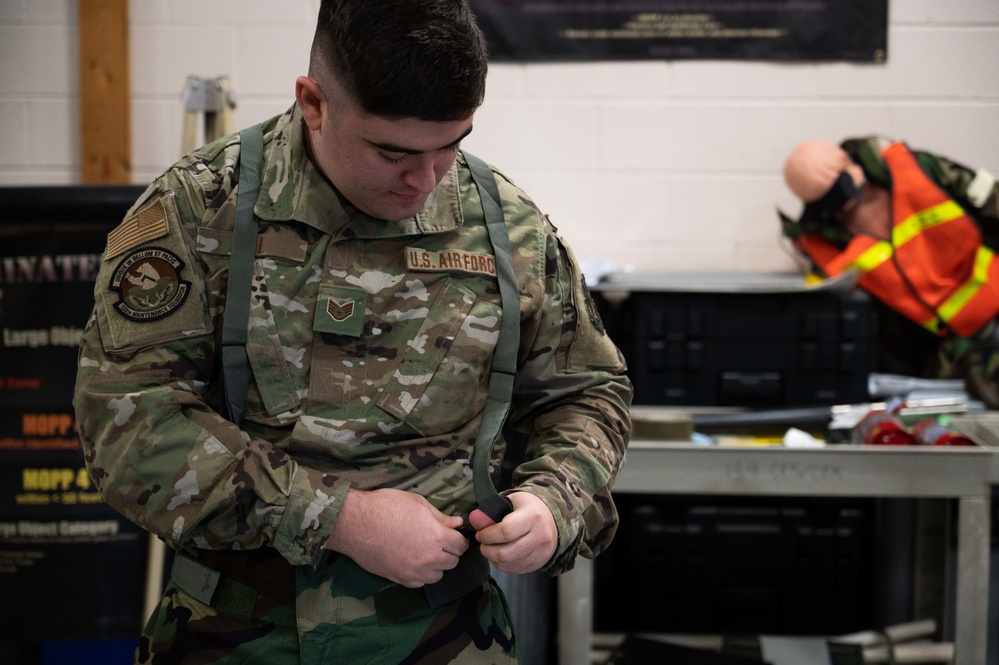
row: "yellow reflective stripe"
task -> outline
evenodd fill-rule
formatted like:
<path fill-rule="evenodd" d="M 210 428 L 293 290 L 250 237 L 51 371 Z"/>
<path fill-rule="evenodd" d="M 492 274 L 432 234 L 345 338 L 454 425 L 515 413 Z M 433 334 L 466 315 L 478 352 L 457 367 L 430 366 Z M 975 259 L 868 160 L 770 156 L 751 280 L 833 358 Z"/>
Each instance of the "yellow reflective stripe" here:
<path fill-rule="evenodd" d="M 976 255 L 973 273 L 967 282 L 963 285 L 946 301 L 938 308 L 937 313 L 939 318 L 948 323 L 957 315 L 978 292 L 987 281 L 991 263 L 994 258 L 994 252 L 981 245 Z"/>
<path fill-rule="evenodd" d="M 934 317 L 922 323 L 922 326 L 931 332 L 935 334 L 939 333 L 941 326 L 940 327 L 941 319 Z"/>
<path fill-rule="evenodd" d="M 927 228 L 951 221 L 964 215 L 963 209 L 956 203 L 952 201 L 947 201 L 913 214 L 893 228 L 892 235 L 895 247 L 898 247 L 915 237 L 918 233 Z"/>
<path fill-rule="evenodd" d="M 886 261 L 891 258 L 893 252 L 892 247 L 887 241 L 878 241 L 862 253 L 847 266 L 852 267 L 863 272 L 870 272 Z"/>
<path fill-rule="evenodd" d="M 947 201 L 911 215 L 893 228 L 892 233 L 893 244 L 896 249 L 914 238 L 920 232 L 925 229 L 954 220 L 964 215 L 963 209 L 956 203 L 952 201 Z M 889 259 L 893 254 L 892 244 L 885 241 L 878 241 L 852 261 L 848 267 L 853 267 L 863 272 L 870 272 Z"/>

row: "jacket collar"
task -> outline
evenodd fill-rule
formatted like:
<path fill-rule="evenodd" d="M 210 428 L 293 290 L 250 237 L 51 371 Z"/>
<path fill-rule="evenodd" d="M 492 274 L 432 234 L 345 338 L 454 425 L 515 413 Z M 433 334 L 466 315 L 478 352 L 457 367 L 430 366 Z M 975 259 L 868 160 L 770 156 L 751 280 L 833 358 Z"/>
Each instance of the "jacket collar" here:
<path fill-rule="evenodd" d="M 258 219 L 277 222 L 298 221 L 331 235 L 343 232 L 351 237 L 366 238 L 393 237 L 452 231 L 463 224 L 456 162 L 428 198 L 422 210 L 413 217 L 397 221 L 389 221 L 373 218 L 357 210 L 339 194 L 310 160 L 305 147 L 302 114 L 295 103 L 287 112 L 263 123 L 265 134 L 269 134 L 260 194 L 254 209 Z"/>

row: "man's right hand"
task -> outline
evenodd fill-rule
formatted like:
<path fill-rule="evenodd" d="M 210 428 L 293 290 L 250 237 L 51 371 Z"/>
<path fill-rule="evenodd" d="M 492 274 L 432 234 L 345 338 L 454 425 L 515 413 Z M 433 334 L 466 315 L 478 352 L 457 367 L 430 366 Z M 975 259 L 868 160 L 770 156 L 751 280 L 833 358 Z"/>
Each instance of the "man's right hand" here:
<path fill-rule="evenodd" d="M 462 525 L 462 517 L 444 515 L 419 494 L 394 489 L 381 489 L 372 491 L 350 490 L 341 508 L 337 522 L 326 544 L 326 548 L 347 555 L 365 570 L 407 587 L 415 588 L 439 581 L 445 570 L 456 568 L 459 556 L 469 547 L 468 540 L 456 529 Z"/>

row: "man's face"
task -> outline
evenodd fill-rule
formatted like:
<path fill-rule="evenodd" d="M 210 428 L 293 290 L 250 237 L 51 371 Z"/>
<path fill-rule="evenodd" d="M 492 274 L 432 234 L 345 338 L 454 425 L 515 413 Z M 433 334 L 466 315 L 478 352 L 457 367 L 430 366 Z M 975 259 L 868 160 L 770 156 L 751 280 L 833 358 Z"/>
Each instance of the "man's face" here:
<path fill-rule="evenodd" d="M 318 128 L 309 130 L 313 160 L 324 174 L 347 200 L 368 216 L 395 221 L 411 217 L 422 209 L 428 196 L 452 166 L 462 139 L 472 130 L 472 117 L 457 121 L 434 122 L 411 118 L 396 119 L 367 114 L 354 103 L 324 103 L 323 121 Z"/>

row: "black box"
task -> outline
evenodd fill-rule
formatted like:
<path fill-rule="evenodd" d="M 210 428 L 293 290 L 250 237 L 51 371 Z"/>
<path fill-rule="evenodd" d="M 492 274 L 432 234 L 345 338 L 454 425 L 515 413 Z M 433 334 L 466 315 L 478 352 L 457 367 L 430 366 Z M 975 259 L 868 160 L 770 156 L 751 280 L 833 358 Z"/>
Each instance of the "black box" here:
<path fill-rule="evenodd" d="M 593 291 L 609 333 L 628 360 L 630 378 L 635 385 L 635 404 L 770 407 L 827 405 L 868 401 L 867 377 L 874 368 L 876 352 L 875 316 L 868 296 L 861 291 L 806 290 L 721 289 L 713 290 L 711 279 L 673 288 L 668 278 L 657 289 L 655 279 L 641 282 L 642 288 L 621 292 L 628 282 L 600 284 Z M 756 276 L 747 277 L 749 285 Z"/>

